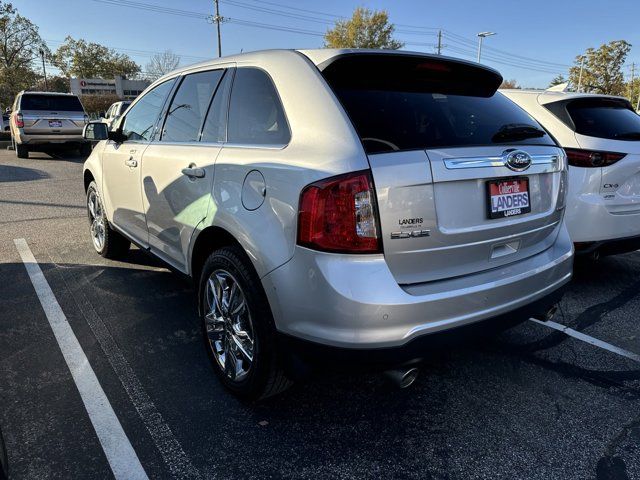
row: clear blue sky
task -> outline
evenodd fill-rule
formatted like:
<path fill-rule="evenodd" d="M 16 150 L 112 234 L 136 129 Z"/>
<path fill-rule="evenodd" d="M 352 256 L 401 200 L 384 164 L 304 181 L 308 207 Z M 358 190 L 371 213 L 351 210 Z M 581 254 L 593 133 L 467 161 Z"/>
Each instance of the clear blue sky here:
<path fill-rule="evenodd" d="M 565 73 L 577 54 L 611 40 L 624 39 L 634 45 L 624 73 L 629 74 L 631 61 L 640 62 L 640 2 L 636 0 L 538 0 L 534 2 L 510 0 L 398 0 L 394 1 L 370 0 L 220 0 L 221 14 L 230 20 L 222 25 L 223 54 L 269 48 L 310 48 L 322 46 L 322 34 L 338 16 L 348 17 L 356 6 L 387 10 L 397 30 L 396 37 L 407 43 L 406 49 L 433 52 L 438 28 L 444 29 L 443 54 L 471 59 L 475 58 L 477 33 L 481 31 L 497 32 L 496 36 L 486 39 L 482 62 L 497 68 L 505 78 L 513 78 L 526 87 L 545 87 L 556 73 Z M 144 67 L 152 53 L 169 49 L 182 56 L 181 63 L 188 64 L 217 55 L 215 28 L 200 15 L 213 14 L 213 0 L 12 0 L 20 12 L 39 26 L 41 35 L 54 50 L 67 35 L 104 44 L 130 56 Z M 129 8 L 126 4 L 142 5 L 145 9 Z M 159 12 L 167 8 L 173 13 Z M 268 27 L 258 29 L 256 23 Z"/>

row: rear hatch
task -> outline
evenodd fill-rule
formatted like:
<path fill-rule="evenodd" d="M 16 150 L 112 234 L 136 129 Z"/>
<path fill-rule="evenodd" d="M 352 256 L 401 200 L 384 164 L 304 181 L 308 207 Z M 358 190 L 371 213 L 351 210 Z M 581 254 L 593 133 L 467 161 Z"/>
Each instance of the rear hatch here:
<path fill-rule="evenodd" d="M 555 241 L 562 218 L 565 179 L 564 154 L 534 119 L 496 91 L 502 79 L 496 71 L 469 63 L 438 57 L 398 54 L 363 53 L 342 56 L 321 66 L 323 73 L 351 119 L 367 153 L 375 184 L 385 259 L 398 283 L 410 284 L 468 275 L 522 260 L 549 248 Z"/>
<path fill-rule="evenodd" d="M 19 109 L 23 116 L 25 135 L 80 135 L 85 122 L 85 112 L 78 98 L 72 95 L 63 95 L 28 93 L 23 93 Z"/>
<path fill-rule="evenodd" d="M 615 214 L 627 214 L 640 213 L 640 116 L 636 114 L 631 105 L 626 99 L 611 97 L 601 97 L 596 96 L 565 101 L 551 107 L 544 105 L 556 112 L 558 107 L 566 109 L 566 120 L 575 134 L 576 140 L 580 148 L 598 155 L 606 160 L 607 166 L 590 168 L 600 168 L 601 174 L 600 192 L 610 213 Z"/>

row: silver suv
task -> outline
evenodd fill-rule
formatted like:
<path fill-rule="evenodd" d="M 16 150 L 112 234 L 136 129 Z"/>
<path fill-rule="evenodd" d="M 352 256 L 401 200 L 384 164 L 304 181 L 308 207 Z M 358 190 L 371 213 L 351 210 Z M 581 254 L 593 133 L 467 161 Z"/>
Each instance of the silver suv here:
<path fill-rule="evenodd" d="M 85 164 L 84 175 L 92 242 L 97 252 L 106 257 L 123 257 L 132 242 L 194 279 L 198 286 L 198 303 L 207 349 L 220 380 L 237 395 L 256 398 L 283 390 L 301 354 L 323 352 L 324 360 L 350 351 L 371 358 L 383 353 L 386 361 L 399 362 L 421 357 L 422 341 L 435 333 L 491 319 L 501 322 L 549 314 L 572 273 L 573 248 L 563 221 L 566 183 L 565 155 L 533 118 L 496 91 L 502 79 L 496 71 L 464 61 L 409 52 L 326 50 L 277 50 L 242 54 L 181 69 L 156 81 L 132 105 L 111 131 L 98 122 L 86 126 L 86 138 L 100 141 Z"/>
<path fill-rule="evenodd" d="M 22 91 L 17 95 L 13 105 L 10 121 L 10 128 L 17 158 L 28 158 L 29 151 L 40 150 L 52 145 L 63 145 L 78 148 L 83 155 L 88 155 L 91 151 L 91 144 L 82 135 L 83 128 L 88 121 L 88 117 L 77 95 L 61 93 Z"/>

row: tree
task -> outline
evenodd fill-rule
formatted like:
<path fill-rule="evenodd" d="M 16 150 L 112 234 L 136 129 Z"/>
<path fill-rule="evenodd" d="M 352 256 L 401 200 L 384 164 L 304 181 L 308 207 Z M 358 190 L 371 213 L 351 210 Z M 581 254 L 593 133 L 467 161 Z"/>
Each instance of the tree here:
<path fill-rule="evenodd" d="M 621 95 L 625 93 L 625 85 L 622 67 L 631 48 L 630 44 L 624 40 L 618 40 L 604 44 L 597 49 L 589 48 L 584 54 L 576 56 L 575 65 L 569 69 L 569 80 L 573 88 L 577 89 L 580 84 L 581 91 L 614 95 Z M 581 64 L 582 66 L 582 75 L 580 79 Z"/>
<path fill-rule="evenodd" d="M 67 77 L 94 78 L 114 78 L 118 76 L 128 77 L 137 75 L 140 71 L 140 66 L 127 55 L 118 53 L 111 49 L 97 43 L 89 42 L 83 39 L 75 40 L 71 36 L 67 36 L 64 43 L 56 50 L 52 57 L 52 63 Z"/>
<path fill-rule="evenodd" d="M 32 66 L 33 60 L 39 57 L 40 48 L 49 53 L 46 45 L 38 33 L 38 27 L 28 19 L 20 15 L 11 3 L 0 2 L 0 103 L 4 106 L 9 105 L 13 100 L 17 92 L 30 87 L 36 80 L 38 75 Z"/>
<path fill-rule="evenodd" d="M 516 79 L 506 80 L 507 79 L 503 80 L 499 88 L 504 89 L 521 89 L 521 86 L 517 83 Z"/>
<path fill-rule="evenodd" d="M 551 80 L 551 81 L 548 88 L 554 87 L 554 86 L 566 83 L 569 81 L 561 74 L 559 74 Z"/>
<path fill-rule="evenodd" d="M 167 50 L 162 53 L 154 55 L 146 66 L 145 74 L 150 80 L 154 80 L 176 69 L 180 62 L 180 57 L 169 50 Z"/>
<path fill-rule="evenodd" d="M 393 39 L 393 35 L 395 28 L 393 24 L 389 23 L 388 13 L 385 11 L 374 11 L 361 7 L 355 9 L 351 19 L 345 20 L 338 20 L 333 29 L 328 30 L 324 37 L 326 48 L 361 48 L 384 49 L 399 49 L 405 45 L 401 42 Z"/>
<path fill-rule="evenodd" d="M 47 90 L 48 91 L 55 92 L 66 93 L 70 92 L 70 83 L 69 78 L 57 75 L 47 77 L 46 87 L 44 78 L 39 79 L 35 84 L 33 88 L 36 90 L 43 91 Z"/>

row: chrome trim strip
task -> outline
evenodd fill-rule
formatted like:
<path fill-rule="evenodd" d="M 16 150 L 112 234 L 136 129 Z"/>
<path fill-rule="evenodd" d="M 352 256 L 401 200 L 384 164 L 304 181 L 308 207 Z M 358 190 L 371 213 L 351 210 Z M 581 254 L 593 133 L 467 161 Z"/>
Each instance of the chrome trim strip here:
<path fill-rule="evenodd" d="M 490 167 L 501 167 L 506 165 L 502 156 L 492 156 L 490 157 L 469 157 L 444 159 L 444 164 L 447 169 L 485 168 Z M 538 154 L 536 155 L 530 155 L 532 161 L 532 165 L 538 165 L 559 164 L 559 154 Z"/>

